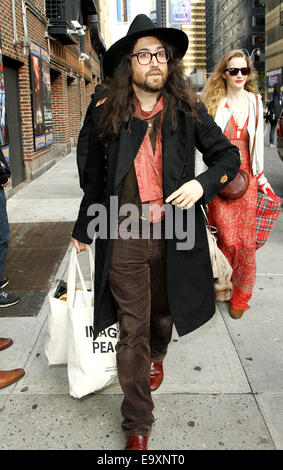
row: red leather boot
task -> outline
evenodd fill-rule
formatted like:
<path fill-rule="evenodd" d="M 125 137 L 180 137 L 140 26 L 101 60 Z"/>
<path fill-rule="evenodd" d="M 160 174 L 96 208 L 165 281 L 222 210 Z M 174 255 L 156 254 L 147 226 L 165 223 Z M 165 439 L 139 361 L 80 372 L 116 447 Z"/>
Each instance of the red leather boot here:
<path fill-rule="evenodd" d="M 155 391 L 161 384 L 163 380 L 164 376 L 163 365 L 163 361 L 158 361 L 160 362 L 153 362 L 151 363 L 150 376 L 150 387 L 151 391 Z"/>

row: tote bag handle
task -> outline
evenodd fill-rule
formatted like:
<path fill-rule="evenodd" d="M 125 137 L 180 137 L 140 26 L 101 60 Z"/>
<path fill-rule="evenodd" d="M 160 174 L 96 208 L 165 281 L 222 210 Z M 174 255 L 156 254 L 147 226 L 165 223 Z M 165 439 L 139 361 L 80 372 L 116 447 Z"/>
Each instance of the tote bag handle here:
<path fill-rule="evenodd" d="M 90 299 L 88 294 L 86 285 L 79 263 L 75 247 L 73 247 L 72 250 L 69 264 L 67 286 L 67 302 L 69 307 L 72 308 L 74 303 L 75 298 L 76 286 L 76 273 L 78 272 L 82 287 L 85 299 L 86 305 L 87 307 L 91 307 Z M 89 260 L 89 264 L 91 276 L 91 291 L 93 294 L 94 288 L 94 259 L 91 248 L 88 247 Z"/>
<path fill-rule="evenodd" d="M 209 225 L 209 224 L 208 220 L 207 215 L 202 204 L 200 204 L 200 206 L 204 215 L 207 225 Z"/>

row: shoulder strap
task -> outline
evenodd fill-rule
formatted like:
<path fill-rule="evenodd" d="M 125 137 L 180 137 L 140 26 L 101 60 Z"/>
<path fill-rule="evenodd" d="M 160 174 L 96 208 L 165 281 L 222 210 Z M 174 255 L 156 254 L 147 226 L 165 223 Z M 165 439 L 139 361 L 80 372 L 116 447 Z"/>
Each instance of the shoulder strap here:
<path fill-rule="evenodd" d="M 256 114 L 255 119 L 256 117 L 255 124 L 255 132 L 253 144 L 250 156 L 250 161 L 249 163 L 250 171 L 252 170 L 252 166 L 254 154 L 256 138 L 257 126 L 258 126 L 259 114 L 259 106 L 258 99 L 259 99 L 257 95 L 256 96 Z"/>

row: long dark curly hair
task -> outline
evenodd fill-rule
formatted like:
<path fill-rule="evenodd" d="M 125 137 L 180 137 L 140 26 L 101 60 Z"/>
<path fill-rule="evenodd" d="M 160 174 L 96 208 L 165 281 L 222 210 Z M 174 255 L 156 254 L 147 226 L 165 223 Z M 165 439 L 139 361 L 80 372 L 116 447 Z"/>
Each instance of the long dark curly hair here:
<path fill-rule="evenodd" d="M 125 123 L 130 131 L 133 114 L 133 97 L 134 93 L 132 83 L 131 58 L 131 51 L 121 61 L 114 71 L 112 76 L 107 78 L 105 82 L 107 99 L 104 104 L 99 125 L 99 133 L 100 137 L 114 137 L 118 135 L 122 125 Z M 165 100 L 165 109 L 168 113 L 172 130 L 177 129 L 177 113 L 176 106 L 180 103 L 184 103 L 187 111 L 196 119 L 198 118 L 197 108 L 200 101 L 189 85 L 188 80 L 184 78 L 183 66 L 173 47 L 163 42 L 162 43 L 169 53 L 168 70 L 168 77 L 164 86 L 160 91 L 160 95 L 163 95 Z M 134 43 L 131 49 L 133 51 Z"/>

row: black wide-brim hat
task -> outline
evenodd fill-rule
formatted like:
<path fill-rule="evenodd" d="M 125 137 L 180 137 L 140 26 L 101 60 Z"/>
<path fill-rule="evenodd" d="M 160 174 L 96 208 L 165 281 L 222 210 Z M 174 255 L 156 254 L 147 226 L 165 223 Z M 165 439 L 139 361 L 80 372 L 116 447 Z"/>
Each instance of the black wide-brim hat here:
<path fill-rule="evenodd" d="M 105 76 L 111 76 L 113 72 L 126 53 L 130 51 L 134 44 L 139 38 L 147 36 L 154 36 L 174 47 L 176 54 L 180 59 L 185 55 L 189 43 L 187 35 L 181 30 L 173 28 L 157 28 L 147 16 L 143 14 L 139 14 L 134 19 L 130 26 L 126 36 L 116 42 L 107 50 L 103 59 L 103 68 Z"/>

